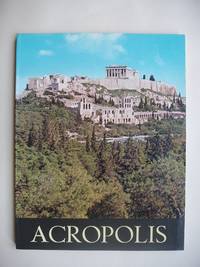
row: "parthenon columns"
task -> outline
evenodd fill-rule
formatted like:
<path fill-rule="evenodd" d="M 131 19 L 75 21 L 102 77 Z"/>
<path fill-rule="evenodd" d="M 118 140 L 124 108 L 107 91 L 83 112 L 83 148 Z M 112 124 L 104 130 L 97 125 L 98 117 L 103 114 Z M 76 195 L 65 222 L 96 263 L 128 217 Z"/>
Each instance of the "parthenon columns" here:
<path fill-rule="evenodd" d="M 126 68 L 124 67 L 109 67 L 107 70 L 107 77 L 111 77 L 120 78 L 126 77 Z"/>

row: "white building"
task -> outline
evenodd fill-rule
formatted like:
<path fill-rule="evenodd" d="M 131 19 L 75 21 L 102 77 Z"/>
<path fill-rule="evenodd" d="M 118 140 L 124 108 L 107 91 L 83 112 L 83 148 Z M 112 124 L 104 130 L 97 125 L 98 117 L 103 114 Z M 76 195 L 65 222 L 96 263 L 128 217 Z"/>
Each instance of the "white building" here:
<path fill-rule="evenodd" d="M 109 78 L 127 79 L 130 79 L 139 78 L 139 73 L 134 70 L 130 68 L 129 68 L 125 65 L 111 65 L 106 67 L 106 77 Z"/>
<path fill-rule="evenodd" d="M 183 118 L 186 114 L 183 112 L 176 112 L 162 111 L 162 110 L 154 112 L 135 112 L 133 104 L 130 97 L 126 97 L 121 99 L 121 105 L 118 107 L 112 107 L 99 105 L 92 103 L 86 98 L 82 98 L 79 104 L 79 111 L 82 119 L 90 119 L 94 122 L 104 125 L 104 126 L 109 123 L 118 124 L 142 124 L 152 119 L 162 119 L 172 117 L 176 119 L 179 118 Z"/>

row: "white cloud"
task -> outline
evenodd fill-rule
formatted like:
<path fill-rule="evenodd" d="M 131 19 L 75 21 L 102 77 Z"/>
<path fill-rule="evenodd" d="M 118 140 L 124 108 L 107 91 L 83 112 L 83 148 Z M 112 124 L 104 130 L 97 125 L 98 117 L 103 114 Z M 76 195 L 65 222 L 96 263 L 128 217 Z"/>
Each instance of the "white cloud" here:
<path fill-rule="evenodd" d="M 123 34 L 117 33 L 71 33 L 65 35 L 65 40 L 69 46 L 71 44 L 71 48 L 80 51 L 86 51 L 87 53 L 94 54 L 98 54 L 98 53 L 102 56 L 110 59 L 116 57 L 117 55 L 126 53 L 125 49 L 121 43 L 121 41 Z"/>
<path fill-rule="evenodd" d="M 80 35 L 82 34 L 67 34 L 66 36 L 65 34 L 65 39 L 67 42 L 71 42 L 71 43 L 75 42 L 79 40 L 81 36 Z"/>
<path fill-rule="evenodd" d="M 158 54 L 155 56 L 154 62 L 155 60 L 155 62 L 158 66 L 162 66 L 165 65 L 165 62 L 162 57 Z"/>
<path fill-rule="evenodd" d="M 51 56 L 55 53 L 51 50 L 39 50 L 38 54 L 40 55 L 38 56 Z"/>
<path fill-rule="evenodd" d="M 114 42 L 122 36 L 122 34 L 120 33 L 70 33 L 65 35 L 65 40 L 68 42 L 76 42 L 81 40 L 84 41 L 96 41 L 100 42 L 104 41 L 108 40 L 106 41 Z"/>
<path fill-rule="evenodd" d="M 117 44 L 113 46 L 113 49 L 117 52 L 121 53 L 125 53 L 125 50 L 123 46 L 119 44 Z"/>

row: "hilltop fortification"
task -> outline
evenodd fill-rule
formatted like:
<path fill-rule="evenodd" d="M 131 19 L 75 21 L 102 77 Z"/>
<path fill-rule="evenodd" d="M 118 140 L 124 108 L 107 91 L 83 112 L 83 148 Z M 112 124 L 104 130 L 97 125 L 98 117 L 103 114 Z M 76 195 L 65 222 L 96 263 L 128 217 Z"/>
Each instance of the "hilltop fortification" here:
<path fill-rule="evenodd" d="M 143 78 L 141 78 L 138 72 L 124 65 L 112 65 L 106 67 L 106 78 L 100 79 L 90 79 L 88 78 L 81 81 L 83 82 L 100 85 L 105 87 L 110 90 L 123 89 L 136 90 L 140 91 L 142 89 L 146 89 L 151 90 L 155 92 L 161 93 L 165 95 L 172 95 L 177 94 L 176 87 L 172 85 L 169 85 L 160 81 L 155 80 L 152 74 L 148 79 L 146 75 L 143 75 Z"/>
<path fill-rule="evenodd" d="M 119 90 L 123 89 L 130 90 L 135 90 L 139 92 L 144 89 L 152 91 L 156 93 L 160 93 L 167 96 L 172 96 L 177 93 L 176 87 L 172 85 L 169 85 L 160 81 L 155 80 L 153 76 L 148 77 L 145 75 L 141 78 L 138 72 L 124 65 L 114 65 L 106 67 L 106 78 L 93 79 L 85 76 L 80 76 L 68 77 L 64 75 L 51 75 L 45 76 L 41 78 L 41 77 L 30 78 L 27 85 L 27 89 L 33 90 L 40 91 L 50 88 L 53 90 L 58 90 L 60 91 L 70 89 L 72 84 L 77 87 L 78 85 L 81 89 L 81 85 L 87 84 L 99 86 L 102 86 L 109 90 Z"/>

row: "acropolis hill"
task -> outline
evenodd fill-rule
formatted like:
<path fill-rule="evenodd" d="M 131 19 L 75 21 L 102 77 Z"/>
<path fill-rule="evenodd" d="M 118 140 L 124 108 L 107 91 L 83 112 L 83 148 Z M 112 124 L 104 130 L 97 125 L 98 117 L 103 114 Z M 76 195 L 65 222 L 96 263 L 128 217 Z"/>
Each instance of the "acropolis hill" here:
<path fill-rule="evenodd" d="M 138 72 L 124 65 L 113 65 L 106 67 L 106 77 L 101 79 L 94 79 L 84 76 L 78 76 L 70 77 L 59 74 L 54 74 L 41 77 L 29 78 L 25 91 L 21 97 L 25 96 L 31 92 L 35 92 L 38 97 L 42 97 L 47 99 L 61 102 L 67 108 L 77 109 L 82 119 L 89 119 L 94 122 L 104 125 L 108 123 L 123 124 L 136 124 L 143 123 L 153 118 L 161 119 L 170 117 L 179 118 L 184 116 L 183 110 L 179 109 L 183 104 L 181 97 L 177 95 L 176 87 L 155 80 L 154 76 L 152 74 L 148 79 L 145 74 L 141 79 Z"/>
<path fill-rule="evenodd" d="M 153 76 L 152 75 L 153 80 L 145 78 L 141 79 L 139 74 L 137 71 L 130 68 L 126 66 L 117 65 L 114 65 L 106 67 L 106 78 L 104 79 L 97 79 L 91 82 L 104 86 L 109 89 L 132 89 L 139 90 L 143 88 L 153 90 L 153 91 L 162 93 L 166 95 L 172 95 L 176 93 L 176 89 L 173 85 L 168 85 L 159 81 L 154 80 Z"/>
<path fill-rule="evenodd" d="M 138 72 L 124 65 L 112 65 L 106 67 L 106 78 L 98 79 L 93 79 L 86 77 L 78 77 L 78 76 L 70 78 L 63 75 L 51 75 L 40 78 L 30 78 L 28 84 L 28 89 L 36 89 L 34 90 L 44 89 L 50 87 L 53 89 L 61 90 L 65 90 L 68 86 L 70 81 L 74 78 L 82 84 L 86 83 L 99 85 L 105 87 L 110 90 L 123 89 L 136 90 L 140 91 L 142 89 L 148 89 L 166 95 L 172 95 L 176 94 L 176 89 L 173 85 L 169 85 L 160 81 L 155 80 L 153 76 L 148 79 L 144 74 L 142 79 Z"/>

